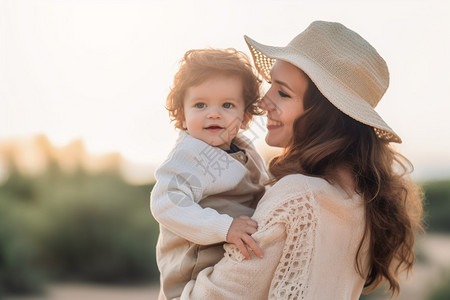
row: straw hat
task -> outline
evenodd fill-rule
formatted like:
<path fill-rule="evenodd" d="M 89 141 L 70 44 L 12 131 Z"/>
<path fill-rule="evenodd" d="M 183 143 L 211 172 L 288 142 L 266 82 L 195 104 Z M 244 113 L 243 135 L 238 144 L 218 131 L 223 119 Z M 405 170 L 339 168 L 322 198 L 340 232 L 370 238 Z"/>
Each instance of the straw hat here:
<path fill-rule="evenodd" d="M 401 143 L 401 139 L 386 123 L 374 109 L 388 88 L 389 82 L 389 72 L 385 61 L 369 43 L 358 34 L 339 23 L 320 21 L 315 21 L 305 30 L 298 35 L 285 47 L 274 47 L 261 44 L 246 36 L 244 37 L 251 51 L 257 68 L 266 81 L 270 81 L 270 70 L 277 59 L 291 63 L 305 72 L 311 79 L 326 98 L 341 111 L 360 122 L 373 127 L 379 138 L 392 142 Z"/>

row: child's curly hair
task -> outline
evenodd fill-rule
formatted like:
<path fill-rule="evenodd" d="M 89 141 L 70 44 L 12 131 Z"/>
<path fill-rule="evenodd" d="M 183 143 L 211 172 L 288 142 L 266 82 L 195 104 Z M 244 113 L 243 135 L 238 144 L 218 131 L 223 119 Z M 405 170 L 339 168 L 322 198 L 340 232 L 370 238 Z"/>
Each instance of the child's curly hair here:
<path fill-rule="evenodd" d="M 189 88 L 200 84 L 209 78 L 219 74 L 234 76 L 238 76 L 242 79 L 243 87 L 243 96 L 246 109 L 244 110 L 252 115 L 261 115 L 262 111 L 258 108 L 257 103 L 260 99 L 261 81 L 257 76 L 246 54 L 237 50 L 232 48 L 226 49 L 196 49 L 187 51 L 180 63 L 180 67 L 174 78 L 173 86 L 166 100 L 166 108 L 169 112 L 170 119 L 175 122 L 174 126 L 182 130 L 183 110 L 183 103 L 186 92 Z"/>

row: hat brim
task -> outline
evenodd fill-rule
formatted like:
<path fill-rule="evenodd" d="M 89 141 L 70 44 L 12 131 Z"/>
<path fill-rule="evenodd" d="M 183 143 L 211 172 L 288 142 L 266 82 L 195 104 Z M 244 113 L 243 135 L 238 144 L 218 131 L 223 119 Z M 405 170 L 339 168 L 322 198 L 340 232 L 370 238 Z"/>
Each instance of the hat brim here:
<path fill-rule="evenodd" d="M 337 108 L 352 118 L 362 123 L 373 127 L 378 137 L 391 142 L 401 143 L 402 140 L 367 102 L 344 84 L 326 71 L 323 67 L 319 65 L 299 51 L 288 46 L 284 47 L 277 47 L 260 44 L 247 36 L 244 36 L 245 40 L 251 51 L 256 67 L 265 80 L 270 81 L 270 72 L 272 67 L 276 60 L 282 60 L 290 63 L 296 66 L 306 73 L 315 84 L 321 93 Z"/>

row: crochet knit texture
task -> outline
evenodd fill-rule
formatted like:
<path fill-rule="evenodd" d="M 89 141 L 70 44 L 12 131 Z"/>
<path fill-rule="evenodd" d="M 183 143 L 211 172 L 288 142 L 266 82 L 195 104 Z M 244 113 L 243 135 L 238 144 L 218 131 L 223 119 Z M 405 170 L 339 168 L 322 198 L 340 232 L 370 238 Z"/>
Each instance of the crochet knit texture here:
<path fill-rule="evenodd" d="M 259 230 L 263 232 L 278 223 L 284 224 L 287 236 L 280 261 L 275 271 L 271 284 L 269 298 L 272 299 L 304 299 L 305 290 L 307 289 L 307 280 L 313 249 L 313 240 L 315 229 L 317 225 L 317 217 L 314 216 L 314 211 L 310 202 L 312 199 L 312 195 L 306 193 L 302 195 L 297 195 L 293 198 L 289 198 L 279 204 L 259 225 Z M 226 255 L 238 261 L 244 260 L 244 257 L 235 245 L 226 245 Z"/>
<path fill-rule="evenodd" d="M 252 235 L 263 251 L 264 256 L 261 260 L 254 255 L 247 261 L 234 244 L 224 244 L 225 256 L 219 263 L 200 272 L 196 280 L 190 281 L 185 287 L 181 299 L 298 299 L 359 299 L 365 280 L 357 271 L 355 267 L 356 254 L 363 235 L 364 227 L 364 204 L 359 194 L 348 195 L 342 188 L 329 184 L 326 180 L 296 174 L 284 177 L 268 190 L 258 205 L 252 218 L 258 222 L 258 231 Z M 364 270 L 368 265 L 367 249 L 365 245 L 361 252 L 361 261 Z"/>

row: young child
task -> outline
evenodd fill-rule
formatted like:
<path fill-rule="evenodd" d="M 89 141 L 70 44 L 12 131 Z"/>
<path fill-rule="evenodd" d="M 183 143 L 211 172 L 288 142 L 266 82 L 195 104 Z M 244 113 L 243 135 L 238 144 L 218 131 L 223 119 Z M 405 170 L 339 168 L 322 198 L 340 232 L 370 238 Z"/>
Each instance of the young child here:
<path fill-rule="evenodd" d="M 223 243 L 228 242 L 236 245 L 246 258 L 250 258 L 247 246 L 258 256 L 262 258 L 262 253 L 251 236 L 257 230 L 257 223 L 251 219 L 255 207 L 264 192 L 264 183 L 268 178 L 263 160 L 257 153 L 250 140 L 239 133 L 239 129 L 245 129 L 254 115 L 260 112 L 256 104 L 260 96 L 260 81 L 255 75 L 246 55 L 233 49 L 220 50 L 214 49 L 191 50 L 186 53 L 174 80 L 173 88 L 167 98 L 166 106 L 176 128 L 181 129 L 177 142 L 167 159 L 156 172 L 156 182 L 151 195 L 151 209 L 154 217 L 160 224 L 160 234 L 157 246 L 157 261 L 161 276 L 161 287 L 159 299 L 175 299 L 179 297 L 186 283 L 191 279 L 195 279 L 199 271 L 218 262 L 224 256 Z"/>

